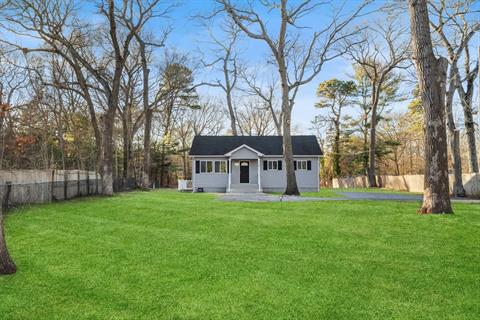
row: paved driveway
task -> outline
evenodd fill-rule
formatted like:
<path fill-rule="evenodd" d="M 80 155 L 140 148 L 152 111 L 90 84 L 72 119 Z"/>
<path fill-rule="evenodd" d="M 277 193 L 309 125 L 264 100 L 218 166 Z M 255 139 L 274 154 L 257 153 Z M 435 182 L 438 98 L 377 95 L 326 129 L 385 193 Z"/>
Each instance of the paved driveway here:
<path fill-rule="evenodd" d="M 296 202 L 319 201 L 330 201 L 335 200 L 335 201 L 358 200 L 378 200 L 411 201 L 422 201 L 422 195 L 421 195 L 378 193 L 358 192 L 339 192 L 337 193 L 344 197 L 332 198 L 310 197 L 286 196 L 260 193 L 262 194 L 253 193 L 249 194 L 224 194 L 220 195 L 220 199 L 224 201 L 256 202 Z"/>
<path fill-rule="evenodd" d="M 345 198 L 330 198 L 310 197 L 288 196 L 277 195 L 260 193 L 252 193 L 234 194 L 230 193 L 228 194 L 221 194 L 220 199 L 224 201 L 245 202 L 301 202 L 314 201 L 337 200 L 348 200 Z"/>
<path fill-rule="evenodd" d="M 288 196 L 260 193 L 219 194 L 220 200 L 224 201 L 245 202 L 297 202 L 320 201 L 358 201 L 365 200 L 388 201 L 422 201 L 424 195 L 418 194 L 385 193 L 367 192 L 347 192 L 337 191 L 340 197 L 336 198 L 308 197 Z M 456 202 L 476 204 L 480 204 L 480 199 L 462 198 L 454 198 L 451 202 Z"/>

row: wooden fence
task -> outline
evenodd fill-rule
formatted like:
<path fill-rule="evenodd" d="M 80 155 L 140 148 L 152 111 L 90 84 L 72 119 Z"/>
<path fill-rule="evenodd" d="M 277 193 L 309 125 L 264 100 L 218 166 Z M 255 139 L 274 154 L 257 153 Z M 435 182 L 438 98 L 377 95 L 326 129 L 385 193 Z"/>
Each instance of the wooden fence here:
<path fill-rule="evenodd" d="M 377 184 L 382 187 L 401 191 L 420 192 L 424 191 L 424 175 L 402 175 L 398 176 L 388 175 L 377 176 Z M 358 177 L 338 178 L 334 178 L 332 182 L 333 188 L 362 188 L 368 186 L 368 181 L 366 176 L 356 176 Z M 467 197 L 480 198 L 480 174 L 464 174 L 462 177 Z M 453 175 L 450 175 L 449 180 L 450 184 L 450 188 L 452 188 L 453 180 Z"/>

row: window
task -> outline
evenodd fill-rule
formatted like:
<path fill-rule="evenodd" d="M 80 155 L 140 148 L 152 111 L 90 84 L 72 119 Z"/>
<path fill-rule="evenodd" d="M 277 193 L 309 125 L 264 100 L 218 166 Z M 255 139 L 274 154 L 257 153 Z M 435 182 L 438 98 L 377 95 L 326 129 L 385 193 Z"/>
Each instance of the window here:
<path fill-rule="evenodd" d="M 271 170 L 277 170 L 278 162 L 276 161 L 268 161 L 268 169 Z"/>
<path fill-rule="evenodd" d="M 264 160 L 264 167 L 263 165 L 264 171 L 269 170 L 282 170 L 282 160 Z"/>
<path fill-rule="evenodd" d="M 215 173 L 225 173 L 227 172 L 226 167 L 226 161 L 215 161 Z"/>
<path fill-rule="evenodd" d="M 203 161 L 199 161 L 200 163 L 200 172 L 198 173 L 226 173 L 227 171 L 227 165 L 226 161 L 213 161 L 201 160 Z M 197 164 L 198 165 L 198 161 Z"/>
<path fill-rule="evenodd" d="M 311 161 L 309 160 L 296 160 L 298 161 L 294 161 L 294 164 L 295 170 L 311 170 Z"/>

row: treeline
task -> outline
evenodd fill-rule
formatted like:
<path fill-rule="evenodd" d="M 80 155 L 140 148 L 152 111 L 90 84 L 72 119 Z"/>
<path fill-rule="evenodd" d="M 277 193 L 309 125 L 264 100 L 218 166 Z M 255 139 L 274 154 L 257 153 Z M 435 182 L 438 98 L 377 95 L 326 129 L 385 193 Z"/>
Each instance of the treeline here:
<path fill-rule="evenodd" d="M 205 68 L 217 68 L 218 58 L 204 62 L 193 54 L 182 53 L 167 44 L 171 29 L 169 15 L 177 9 L 174 5 L 157 1 L 102 1 L 90 12 L 81 11 L 74 0 L 34 1 L 4 1 L 1 15 L 3 32 L 11 36 L 0 39 L 0 169 L 45 169 L 49 168 L 95 170 L 102 175 L 105 194 L 112 194 L 114 183 L 136 187 L 168 186 L 175 182 L 177 177 L 191 177 L 188 152 L 193 136 L 227 134 L 265 135 L 275 133 L 277 129 L 273 116 L 278 114 L 273 95 L 264 96 L 254 75 L 238 69 L 232 70 L 228 66 L 238 64 L 234 51 L 235 36 L 230 29 L 219 30 L 231 42 L 227 48 L 219 41 L 215 44 L 224 50 L 219 57 L 224 57 L 226 78 L 205 82 L 195 78 Z M 226 122 L 229 115 L 222 99 L 213 95 L 200 95 L 197 88 L 207 86 L 219 87 L 226 90 L 234 126 L 226 130 Z M 100 22 L 80 18 L 91 13 L 99 17 Z M 244 95 L 237 99 L 232 92 L 238 89 Z"/>
<path fill-rule="evenodd" d="M 199 25 L 208 37 L 208 44 L 199 40 L 199 52 L 184 52 L 168 44 L 174 25 L 171 17 L 182 8 L 175 3 L 156 0 L 98 1 L 93 5 L 71 0 L 11 0 L 1 2 L 0 93 L 0 168 L 47 168 L 96 170 L 102 175 L 104 194 L 113 194 L 114 182 L 135 187 L 169 186 L 179 177 L 190 178 L 188 151 L 193 136 L 219 134 L 246 135 L 282 135 L 284 140 L 285 168 L 287 175 L 287 194 L 298 194 L 291 150 L 291 134 L 301 130 L 292 125 L 292 112 L 302 93 L 322 74 L 325 64 L 336 60 L 352 66 L 353 74 L 339 73 L 338 78 L 321 83 L 317 90 L 319 112 L 310 127 L 317 133 L 326 154 L 323 160 L 323 181 L 336 176 L 367 175 L 371 187 L 376 187 L 376 174 L 424 173 L 426 166 L 426 147 L 433 142 L 425 142 L 425 101 L 415 73 L 411 32 L 406 17 L 407 3 L 363 1 L 349 7 L 308 0 L 248 3 L 219 0 L 211 2 L 211 14 L 197 14 L 189 23 Z M 455 175 L 455 195 L 462 195 L 461 173 L 478 171 L 474 99 L 475 80 L 478 75 L 478 60 L 472 40 L 479 28 L 473 1 L 467 0 L 440 0 L 428 2 L 427 7 L 432 45 L 437 55 L 446 57 L 447 66 L 442 82 L 442 96 L 448 133 L 449 168 Z M 245 57 L 246 43 L 267 49 L 264 63 L 249 62 Z M 308 26 L 308 20 L 321 13 L 324 27 Z"/>
<path fill-rule="evenodd" d="M 429 124 L 425 122 L 424 102 L 414 69 L 414 59 L 411 44 L 411 38 L 407 22 L 397 6 L 390 6 L 382 18 L 364 25 L 364 29 L 345 43 L 345 52 L 352 62 L 354 73 L 347 76 L 352 80 L 333 79 L 320 83 L 317 89 L 319 114 L 312 122 L 312 127 L 318 134 L 327 153 L 324 159 L 323 174 L 327 181 L 334 177 L 361 175 L 367 176 L 370 187 L 376 187 L 375 175 L 382 174 L 400 175 L 409 174 L 425 174 L 426 152 L 427 145 L 439 143 L 440 136 L 434 141 L 425 141 L 424 131 Z M 445 63 L 442 74 L 437 75 L 441 80 L 441 89 L 435 95 L 441 95 L 448 142 L 448 167 L 454 178 L 453 196 L 465 196 L 461 173 L 478 173 L 478 124 L 474 119 L 478 111 L 474 104 L 474 83 L 479 71 L 478 49 L 473 39 L 480 29 L 480 25 L 475 16 L 479 14 L 472 1 L 441 1 L 428 1 L 428 18 L 433 48 Z"/>

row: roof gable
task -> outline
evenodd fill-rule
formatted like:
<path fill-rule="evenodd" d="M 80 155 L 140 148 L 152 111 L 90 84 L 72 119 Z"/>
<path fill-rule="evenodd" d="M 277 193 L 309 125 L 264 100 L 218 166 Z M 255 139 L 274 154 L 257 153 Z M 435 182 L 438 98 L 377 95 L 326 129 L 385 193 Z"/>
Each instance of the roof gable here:
<path fill-rule="evenodd" d="M 240 150 L 245 148 L 255 153 L 259 156 L 263 156 L 264 154 L 245 144 L 242 145 L 236 148 L 225 154 L 225 156 L 230 156 Z"/>
<path fill-rule="evenodd" d="M 190 151 L 190 155 L 216 156 L 225 155 L 245 145 L 264 155 L 283 155 L 283 143 L 282 136 L 196 136 L 193 141 Z M 292 136 L 292 146 L 294 155 L 302 155 L 321 156 L 322 152 L 315 136 Z"/>

